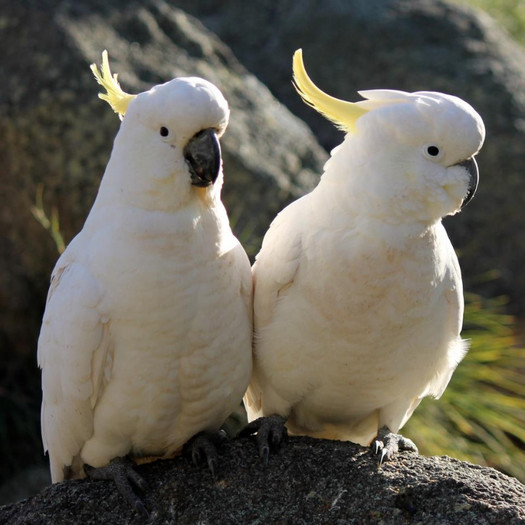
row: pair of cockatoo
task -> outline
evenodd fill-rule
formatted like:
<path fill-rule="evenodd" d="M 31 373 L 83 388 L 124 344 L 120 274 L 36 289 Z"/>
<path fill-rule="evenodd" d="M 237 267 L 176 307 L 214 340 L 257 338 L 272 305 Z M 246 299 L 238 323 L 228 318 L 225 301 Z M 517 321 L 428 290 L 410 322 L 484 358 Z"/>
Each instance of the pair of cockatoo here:
<path fill-rule="evenodd" d="M 102 73 L 92 69 L 108 94 L 102 95 L 123 118 L 99 192 L 85 225 L 60 258 L 53 273 L 38 349 L 43 388 L 42 431 L 44 446 L 49 453 L 53 481 L 85 475 L 115 479 L 122 493 L 139 509 L 144 509 L 130 484 L 145 485 L 126 458 L 168 457 L 201 432 L 216 432 L 244 395 L 250 421 L 247 432 L 256 432 L 261 454 L 267 458 L 271 444 L 282 439 L 284 422 L 291 432 L 369 444 L 374 438 L 381 460 L 390 458 L 399 448 L 416 448 L 411 442 L 396 434 L 425 395 L 440 396 L 467 347 L 460 337 L 463 311 L 462 283 L 457 259 L 440 220 L 459 211 L 475 191 L 478 175 L 474 158 L 484 139 L 483 121 L 470 105 L 455 97 L 432 92 L 408 93 L 388 90 L 362 91 L 363 101 L 354 104 L 330 97 L 315 87 L 306 74 L 300 50 L 294 56 L 294 82 L 303 99 L 347 133 L 344 142 L 333 151 L 317 188 L 282 211 L 271 225 L 252 270 L 254 298 L 248 257 L 231 231 L 220 196 L 223 177 L 218 139 L 226 128 L 230 111 L 218 88 L 200 78 L 179 78 L 135 96 L 123 93 L 104 56 Z M 252 374 L 252 304 L 254 316 L 253 365 Z"/>

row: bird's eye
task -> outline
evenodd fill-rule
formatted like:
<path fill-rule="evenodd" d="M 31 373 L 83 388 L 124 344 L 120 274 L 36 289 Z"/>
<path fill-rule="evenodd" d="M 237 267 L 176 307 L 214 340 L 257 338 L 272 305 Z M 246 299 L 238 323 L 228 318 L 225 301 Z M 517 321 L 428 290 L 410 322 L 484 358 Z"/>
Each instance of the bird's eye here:
<path fill-rule="evenodd" d="M 160 129 L 160 135 L 163 137 L 167 137 L 169 134 L 169 129 L 164 126 L 163 125 Z"/>
<path fill-rule="evenodd" d="M 438 147 L 434 145 L 430 145 L 432 146 L 428 146 L 426 152 L 427 150 L 428 155 L 432 157 L 436 157 L 439 155 L 440 151 Z"/>

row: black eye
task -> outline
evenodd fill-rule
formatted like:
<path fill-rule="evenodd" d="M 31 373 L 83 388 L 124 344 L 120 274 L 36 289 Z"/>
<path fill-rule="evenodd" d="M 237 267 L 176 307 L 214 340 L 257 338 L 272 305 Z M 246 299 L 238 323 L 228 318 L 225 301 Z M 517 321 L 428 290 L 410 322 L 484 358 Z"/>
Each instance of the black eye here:
<path fill-rule="evenodd" d="M 440 151 L 438 147 L 436 146 L 430 146 L 427 148 L 427 152 L 430 156 L 435 157 L 439 155 Z"/>
<path fill-rule="evenodd" d="M 167 137 L 169 134 L 169 129 L 163 126 L 160 129 L 160 135 L 163 137 Z"/>

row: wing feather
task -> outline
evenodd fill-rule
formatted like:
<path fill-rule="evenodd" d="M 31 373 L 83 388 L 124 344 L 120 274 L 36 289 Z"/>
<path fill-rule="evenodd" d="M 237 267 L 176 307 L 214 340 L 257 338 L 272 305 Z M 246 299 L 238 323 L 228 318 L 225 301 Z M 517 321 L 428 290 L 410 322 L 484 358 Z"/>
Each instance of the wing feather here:
<path fill-rule="evenodd" d="M 87 439 L 93 434 L 93 409 L 100 389 L 102 372 L 110 346 L 107 325 L 102 320 L 99 310 L 101 291 L 97 281 L 82 264 L 71 260 L 66 251 L 59 261 L 53 274 L 38 344 L 38 363 L 42 370 L 42 383 L 43 397 L 41 413 L 42 437 L 45 451 L 49 453 L 52 478 L 53 482 L 62 480 Z"/>
<path fill-rule="evenodd" d="M 291 216 L 296 206 L 291 205 L 275 218 L 264 238 L 261 250 L 257 256 L 252 271 L 254 282 L 254 321 L 256 332 L 262 330 L 272 319 L 279 294 L 284 288 L 290 286 L 299 267 L 302 244 L 301 231 L 292 227 L 297 223 Z"/>
<path fill-rule="evenodd" d="M 293 215 L 298 211 L 295 205 L 298 201 L 286 208 L 275 218 L 266 234 L 260 251 L 252 268 L 254 288 L 254 360 L 252 378 L 244 399 L 245 404 L 250 420 L 260 415 L 262 387 L 257 365 L 257 339 L 266 326 L 270 323 L 274 315 L 279 295 L 283 290 L 291 285 L 299 267 L 302 246 L 300 229 L 294 229 L 293 225 L 298 224 Z"/>

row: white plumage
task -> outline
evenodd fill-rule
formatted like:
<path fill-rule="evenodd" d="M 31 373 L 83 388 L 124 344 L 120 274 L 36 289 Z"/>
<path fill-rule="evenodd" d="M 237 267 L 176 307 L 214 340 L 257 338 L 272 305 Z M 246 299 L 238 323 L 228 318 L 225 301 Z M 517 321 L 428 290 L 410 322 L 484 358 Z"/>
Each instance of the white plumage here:
<path fill-rule="evenodd" d="M 215 130 L 220 137 L 226 127 L 230 113 L 225 99 L 216 87 L 200 78 L 178 78 L 131 98 L 117 138 L 97 197 L 84 226 L 59 259 L 53 273 L 38 348 L 38 359 L 42 372 L 42 434 L 45 448 L 49 453 L 53 482 L 81 475 L 83 463 L 99 468 L 118 456 L 168 456 L 200 431 L 216 431 L 241 400 L 251 373 L 251 278 L 248 258 L 232 232 L 221 200 L 222 168 L 214 184 L 203 187 L 194 186 L 185 154 L 186 145 L 202 130 Z"/>
<path fill-rule="evenodd" d="M 382 425 L 397 433 L 425 395 L 440 397 L 468 346 L 460 337 L 463 314 L 462 280 L 457 258 L 441 222 L 441 217 L 458 212 L 467 194 L 475 188 L 473 158 L 483 143 L 484 129 L 481 118 L 469 105 L 456 97 L 432 92 L 408 93 L 380 89 L 361 93 L 367 100 L 355 104 L 359 110 L 354 131 L 348 132 L 343 143 L 333 150 L 318 186 L 312 192 L 285 208 L 271 224 L 252 270 L 254 281 L 254 372 L 245 400 L 250 420 L 275 413 L 287 418 L 287 427 L 294 433 L 369 444 Z M 308 98 L 306 91 L 298 81 L 302 96 Z"/>

